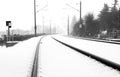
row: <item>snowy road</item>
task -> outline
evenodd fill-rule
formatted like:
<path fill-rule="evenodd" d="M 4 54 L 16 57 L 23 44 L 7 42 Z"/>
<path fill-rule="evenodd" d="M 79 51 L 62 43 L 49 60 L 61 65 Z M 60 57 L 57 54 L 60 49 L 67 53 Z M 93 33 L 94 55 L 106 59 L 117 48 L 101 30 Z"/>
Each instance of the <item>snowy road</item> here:
<path fill-rule="evenodd" d="M 72 50 L 72 49 L 65 46 L 56 41 L 49 36 L 47 36 L 42 40 L 42 44 L 40 46 L 40 52 L 39 56 L 40 54 L 39 61 L 39 75 L 37 76 L 48 77 L 120 77 L 120 72 L 102 64 L 99 62 L 84 55 L 75 51 L 76 50 Z M 53 36 L 55 37 L 64 40 L 62 39 L 66 39 L 59 36 Z M 67 42 L 69 41 L 70 43 L 70 40 L 67 40 Z"/>

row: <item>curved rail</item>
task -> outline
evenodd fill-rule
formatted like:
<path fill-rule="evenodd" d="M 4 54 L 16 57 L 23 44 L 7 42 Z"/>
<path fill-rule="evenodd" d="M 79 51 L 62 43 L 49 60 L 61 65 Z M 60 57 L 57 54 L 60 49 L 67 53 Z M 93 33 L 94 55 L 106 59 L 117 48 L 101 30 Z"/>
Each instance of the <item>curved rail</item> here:
<path fill-rule="evenodd" d="M 85 51 L 84 51 L 72 46 L 72 45 L 67 44 L 61 41 L 60 41 L 57 39 L 53 37 L 52 36 L 53 39 L 62 44 L 72 49 L 77 51 L 78 52 L 83 54 L 96 60 L 108 66 L 114 68 L 112 69 L 116 69 L 120 71 L 120 65 L 118 64 L 103 58 L 92 54 Z"/>
<path fill-rule="evenodd" d="M 39 48 L 41 41 L 45 36 L 41 37 L 37 45 L 35 53 L 34 60 L 32 68 L 31 77 L 37 77 L 38 73 L 38 65 L 39 53 Z"/>

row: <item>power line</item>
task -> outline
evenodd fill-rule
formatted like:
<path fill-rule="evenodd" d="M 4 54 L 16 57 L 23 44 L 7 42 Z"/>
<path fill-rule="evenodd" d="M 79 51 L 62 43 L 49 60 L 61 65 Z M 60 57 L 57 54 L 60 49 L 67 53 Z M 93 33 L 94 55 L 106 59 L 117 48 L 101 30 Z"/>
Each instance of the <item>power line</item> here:
<path fill-rule="evenodd" d="M 75 8 L 69 4 L 67 3 L 66 5 L 74 9 L 79 12 L 81 11 Z"/>

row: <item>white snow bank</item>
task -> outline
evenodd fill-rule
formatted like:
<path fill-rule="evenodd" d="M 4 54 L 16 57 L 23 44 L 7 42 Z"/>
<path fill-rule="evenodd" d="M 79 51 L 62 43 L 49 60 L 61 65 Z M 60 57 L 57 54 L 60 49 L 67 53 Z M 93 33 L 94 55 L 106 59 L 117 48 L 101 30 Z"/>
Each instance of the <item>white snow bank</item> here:
<path fill-rule="evenodd" d="M 20 42 L 14 46 L 12 47 L 7 48 L 5 47 L 0 47 L 0 77 L 25 77 L 30 76 L 31 71 L 32 67 L 33 60 L 35 52 L 36 47 L 38 42 L 40 38 L 41 37 L 34 37 L 36 38 L 32 38 L 28 40 L 21 42 Z"/>

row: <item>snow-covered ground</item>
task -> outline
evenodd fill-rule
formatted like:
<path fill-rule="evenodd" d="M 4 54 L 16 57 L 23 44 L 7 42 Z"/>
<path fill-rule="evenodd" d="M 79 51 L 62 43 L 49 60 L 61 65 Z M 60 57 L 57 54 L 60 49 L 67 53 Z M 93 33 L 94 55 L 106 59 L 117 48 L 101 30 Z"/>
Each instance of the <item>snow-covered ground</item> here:
<path fill-rule="evenodd" d="M 95 60 L 83 55 L 82 54 L 75 51 L 65 46 L 54 40 L 49 36 L 46 37 L 42 39 L 42 43 L 40 44 L 39 61 L 39 75 L 38 77 L 42 76 L 43 77 L 120 77 L 120 72 L 117 71 L 111 68 L 100 63 Z M 67 42 L 69 41 L 69 42 L 73 40 L 69 38 L 63 38 L 60 36 L 53 36 L 55 37 L 63 40 Z M 75 43 L 79 43 L 77 42 L 79 41 L 75 42 Z M 82 44 L 81 41 L 80 43 Z"/>
<path fill-rule="evenodd" d="M 71 38 L 57 35 L 53 37 L 55 37 L 55 38 L 66 43 L 71 45 L 82 50 L 96 55 L 111 61 L 116 63 L 120 64 L 120 45 L 118 44 L 114 44 L 99 42 L 91 41 L 79 39 Z"/>
<path fill-rule="evenodd" d="M 53 39 L 52 39 L 50 35 L 46 36 L 45 36 L 40 43 L 39 50 L 39 60 L 38 77 L 42 76 L 43 77 L 120 77 L 120 72 L 102 64 L 95 60 L 81 54 L 61 44 Z M 0 47 L 0 77 L 30 77 L 31 73 L 34 56 L 37 44 L 41 37 L 36 37 L 19 43 L 12 47 L 7 48 L 5 47 Z M 76 44 L 78 48 L 85 49 L 86 51 L 90 50 L 91 53 L 97 53 L 97 52 L 104 56 L 107 56 L 107 52 L 104 52 L 105 55 L 103 55 L 103 51 L 101 50 L 107 50 L 107 48 L 108 47 L 111 46 L 115 48 L 119 47 L 119 45 L 115 45 L 111 44 L 110 45 L 106 44 L 104 44 L 104 46 L 101 46 L 104 43 L 97 42 L 93 43 L 92 41 L 88 41 L 70 38 L 65 37 L 56 35 L 51 35 L 54 37 L 67 43 L 72 43 L 72 45 Z M 99 44 L 101 47 L 105 48 L 98 51 L 94 52 L 91 50 L 96 50 L 92 48 L 99 48 Z M 117 54 L 113 54 L 117 56 L 117 57 L 114 56 L 115 60 L 119 59 L 120 60 L 119 58 L 116 58 L 120 55 L 119 54 L 118 52 Z M 110 54 L 111 55 L 112 55 L 111 52 L 108 56 L 108 59 Z M 93 45 L 94 47 L 91 46 Z M 116 52 L 118 51 L 113 51 Z M 90 43 L 90 47 L 89 45 Z M 111 60 L 111 57 L 110 58 Z"/>
<path fill-rule="evenodd" d="M 35 37 L 37 38 L 32 38 L 28 40 L 21 42 L 20 42 L 17 44 L 15 46 L 6 48 L 7 47 L 0 47 L 0 77 L 30 77 L 32 66 L 33 61 L 36 47 L 38 42 L 40 38 L 41 37 Z"/>

